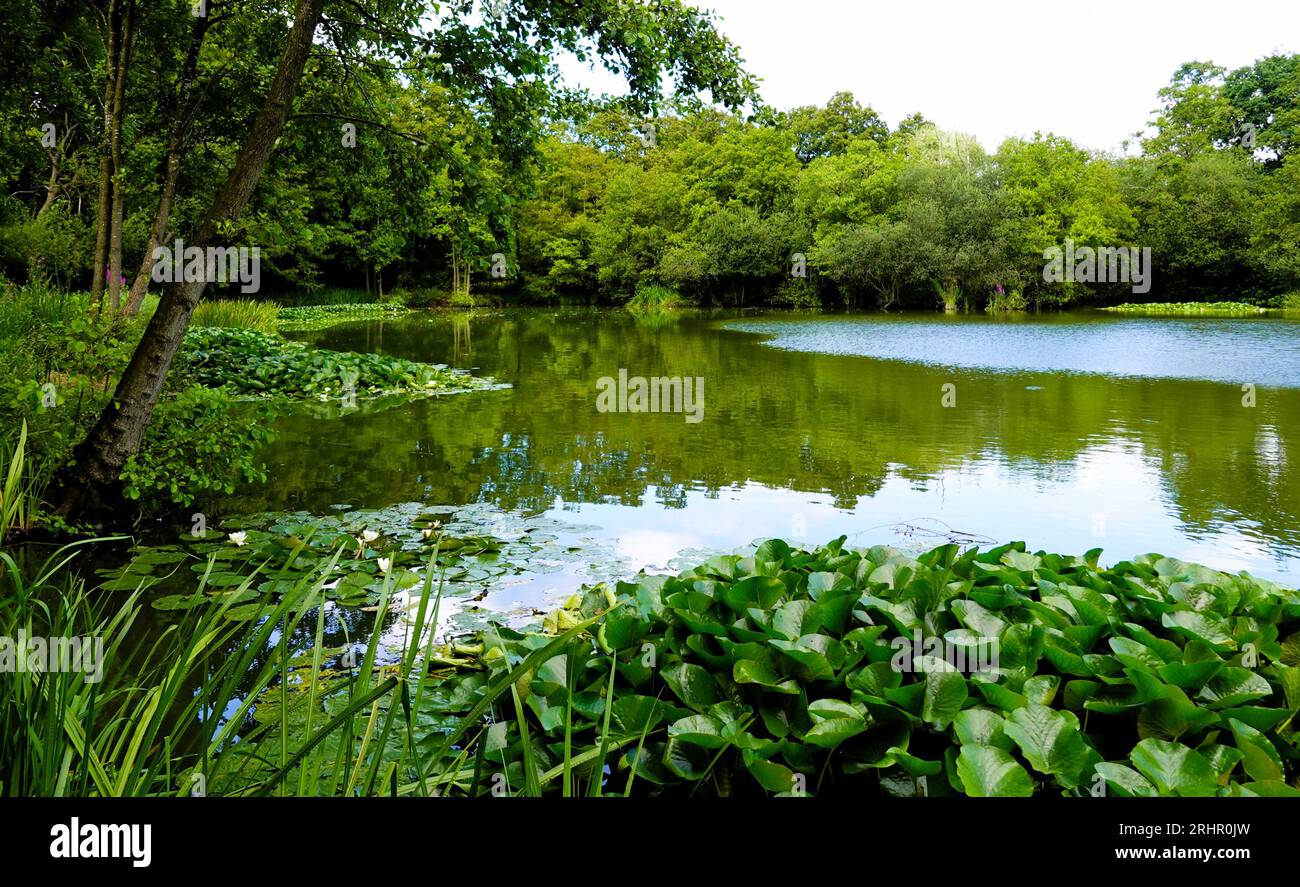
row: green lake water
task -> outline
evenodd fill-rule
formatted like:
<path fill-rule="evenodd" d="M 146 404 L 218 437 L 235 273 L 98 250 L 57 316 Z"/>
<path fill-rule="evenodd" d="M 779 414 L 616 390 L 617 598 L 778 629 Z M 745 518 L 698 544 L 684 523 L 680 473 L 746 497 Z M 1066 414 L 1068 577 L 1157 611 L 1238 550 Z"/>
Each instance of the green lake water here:
<path fill-rule="evenodd" d="M 1023 539 L 1030 548 L 1076 553 L 1101 546 L 1105 564 L 1150 551 L 1300 584 L 1300 321 L 1280 318 L 1188 319 L 1117 317 L 1091 312 L 1004 319 L 959 315 L 686 314 L 642 320 L 618 310 L 519 309 L 353 323 L 299 336 L 329 348 L 379 352 L 470 369 L 510 384 L 507 389 L 350 410 L 330 408 L 280 418 L 280 438 L 264 453 L 272 482 L 222 504 L 235 511 L 381 508 L 403 502 L 474 506 L 483 512 L 536 516 L 570 555 L 564 568 L 486 591 L 488 607 L 533 608 L 603 570 L 663 569 L 773 535 L 818 544 L 845 533 L 853 544 L 923 548 L 955 538 L 989 543 Z M 703 378 L 703 420 L 692 424 L 680 413 L 599 412 L 597 382 L 622 370 L 630 376 Z"/>

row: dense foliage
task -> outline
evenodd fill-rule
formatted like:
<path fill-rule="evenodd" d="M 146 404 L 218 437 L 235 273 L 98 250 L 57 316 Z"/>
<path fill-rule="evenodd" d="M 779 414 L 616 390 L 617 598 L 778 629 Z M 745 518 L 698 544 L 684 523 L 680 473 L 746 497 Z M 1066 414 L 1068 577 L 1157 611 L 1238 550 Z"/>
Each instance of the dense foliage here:
<path fill-rule="evenodd" d="M 361 397 L 395 393 L 426 394 L 464 391 L 487 383 L 441 365 L 426 364 L 380 354 L 330 351 L 287 340 L 251 329 L 198 327 L 188 333 L 173 371 L 176 378 L 227 390 L 241 396 L 336 399 L 350 394 Z"/>
<path fill-rule="evenodd" d="M 679 574 L 587 588 L 526 633 L 501 627 L 439 643 L 424 629 L 437 622 L 447 580 L 491 563 L 505 570 L 537 545 L 442 533 L 438 513 L 415 507 L 383 514 L 290 515 L 247 521 L 227 537 L 189 534 L 174 545 L 139 548 L 103 588 L 129 594 L 128 613 L 147 595 L 181 621 L 141 667 L 142 703 L 110 683 L 101 704 L 128 712 L 157 695 L 183 710 L 189 697 L 220 706 L 227 719 L 202 719 L 201 737 L 166 742 L 166 712 L 116 720 L 96 745 L 124 732 L 155 730 L 144 758 L 121 761 L 111 782 L 57 742 L 33 750 L 4 788 L 51 793 L 186 794 L 197 780 L 212 794 L 618 794 L 984 796 L 1295 796 L 1299 794 L 1300 594 L 1244 574 L 1231 575 L 1153 554 L 1103 568 L 1096 549 L 1080 557 L 1028 552 L 1020 542 L 983 551 L 946 545 L 914 557 L 890 548 L 847 549 L 842 538 L 810 551 L 770 539 L 750 554 L 717 557 Z M 361 656 L 355 642 L 324 627 L 372 611 L 375 626 Z M 10 697 L 0 716 L 40 721 L 40 708 L 28 691 Z M 81 712 L 84 684 L 46 677 Z M 195 694 L 174 696 L 207 662 L 217 665 Z M 85 630 L 86 613 L 55 631 Z M 400 630 L 381 641 L 390 613 Z"/>
<path fill-rule="evenodd" d="M 660 22 L 624 22 L 625 6 L 595 2 L 581 25 L 564 4 L 538 4 L 482 25 L 450 18 L 424 44 L 400 32 L 417 4 L 396 2 L 385 64 L 356 64 L 350 9 L 327 4 L 329 45 L 309 65 L 294 115 L 235 238 L 261 248 L 271 291 L 337 285 L 454 301 L 629 300 L 641 285 L 668 286 L 693 303 L 736 303 L 1023 307 L 1089 299 L 1124 300 L 1124 287 L 1042 281 L 1043 249 L 1055 245 L 1151 247 L 1156 268 L 1155 295 L 1271 301 L 1300 288 L 1300 167 L 1293 144 L 1300 113 L 1300 56 L 1273 55 L 1232 71 L 1199 60 L 1180 67 L 1163 90 L 1135 155 L 1106 156 L 1047 132 L 986 149 L 969 136 L 941 131 L 917 114 L 889 126 L 871 107 L 842 92 L 821 105 L 777 111 L 759 105 L 734 47 L 673 5 L 659 4 Z M 0 43 L 13 58 L 8 75 L 33 89 L 8 91 L 0 120 L 0 185 L 0 272 L 80 284 L 88 279 L 96 233 L 93 192 L 101 150 L 91 109 L 100 86 L 101 23 L 84 9 L 40 12 L 10 0 L 17 27 Z M 170 229 L 191 230 L 238 148 L 237 134 L 256 110 L 258 67 L 273 65 L 280 21 L 239 8 L 218 16 L 197 49 L 195 121 L 185 140 L 205 149 L 185 152 Z M 126 92 L 122 150 L 124 276 L 130 284 L 155 214 L 172 97 L 155 85 L 170 82 L 185 63 L 187 23 L 144 6 Z M 634 83 L 629 99 L 594 98 L 551 86 L 550 39 L 606 59 Z M 667 65 L 736 113 L 686 98 L 656 111 L 652 67 Z M 592 51 L 575 35 L 605 14 L 621 20 Z M 535 46 L 518 25 L 528 15 L 549 21 Z M 73 50 L 94 59 L 91 72 L 57 63 Z"/>
<path fill-rule="evenodd" d="M 797 550 L 776 539 L 761 545 L 751 557 L 721 556 L 682 574 L 590 590 L 547 621 L 552 635 L 589 619 L 597 620 L 595 648 L 545 659 L 515 684 L 525 707 L 506 713 L 501 739 L 485 755 L 516 788 L 529 785 L 528 765 L 546 771 L 561 763 L 565 740 L 624 748 L 606 790 L 639 781 L 643 791 L 702 788 L 717 793 L 863 791 L 907 795 L 1027 796 L 1032 794 L 1207 795 L 1299 795 L 1295 717 L 1300 707 L 1300 595 L 1267 582 L 1150 554 L 1101 569 L 1097 550 L 1080 557 L 1027 553 L 1021 542 L 981 552 L 947 545 L 915 557 L 884 547 L 849 551 L 841 539 L 814 551 Z M 437 688 L 434 710 L 464 716 L 491 682 L 549 639 L 501 631 L 484 635 L 483 672 L 456 678 Z M 992 645 L 994 665 L 989 667 L 980 644 Z"/>

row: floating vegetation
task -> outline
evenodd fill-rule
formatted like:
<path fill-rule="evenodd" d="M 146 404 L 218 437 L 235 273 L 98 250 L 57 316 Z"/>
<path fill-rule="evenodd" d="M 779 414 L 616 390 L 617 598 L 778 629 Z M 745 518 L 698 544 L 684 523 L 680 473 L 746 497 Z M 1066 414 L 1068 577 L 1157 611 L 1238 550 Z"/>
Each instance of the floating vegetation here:
<path fill-rule="evenodd" d="M 173 373 L 183 381 L 215 388 L 224 387 L 239 396 L 263 398 L 311 398 L 326 400 L 343 396 L 370 397 L 388 394 L 438 394 L 497 387 L 491 380 L 474 377 L 441 364 L 420 363 L 386 355 L 330 351 L 253 330 L 206 327 L 190 329 L 177 356 Z"/>
<path fill-rule="evenodd" d="M 486 631 L 475 664 L 438 684 L 420 713 L 427 723 L 452 725 L 429 765 L 455 774 L 418 787 L 478 795 L 500 786 L 526 794 L 569 790 L 584 781 L 591 791 L 642 793 L 924 795 L 1300 796 L 1300 737 L 1293 724 L 1300 707 L 1300 595 L 1269 582 L 1150 554 L 1103 569 L 1096 549 L 1080 557 L 1027 552 L 1021 542 L 982 551 L 947 544 L 914 558 L 886 547 L 847 551 L 841 539 L 814 551 L 797 550 L 776 539 L 747 556 L 719 556 L 675 577 L 653 576 L 588 589 L 546 619 L 544 632 Z M 989 640 L 995 645 L 996 662 L 963 667 L 960 655 Z M 478 735 L 473 765 L 457 770 L 453 745 Z M 515 702 L 483 705 L 509 684 Z"/>
<path fill-rule="evenodd" d="M 1213 302 L 1151 303 L 1127 303 L 1115 306 L 1101 308 L 1100 310 L 1114 313 L 1175 316 L 1184 315 L 1209 315 L 1230 316 L 1267 314 L 1271 310 L 1246 303 L 1230 301 Z"/>
<path fill-rule="evenodd" d="M 524 624 L 537 621 L 543 611 L 529 606 L 502 611 L 479 605 L 491 593 L 530 589 L 537 605 L 545 605 L 546 590 L 558 585 L 572 587 L 629 571 L 622 563 L 577 533 L 591 529 L 538 516 L 526 517 L 481 505 L 437 508 L 418 503 L 405 503 L 380 510 L 352 510 L 342 506 L 325 517 L 304 512 L 253 515 L 226 520 L 220 531 L 210 530 L 202 537 L 184 533 L 175 544 L 140 546 L 132 550 L 123 565 L 99 570 L 103 590 L 132 591 L 145 584 L 154 610 L 177 611 L 215 604 L 253 604 L 275 597 L 296 584 L 316 576 L 322 585 L 319 598 L 347 609 L 374 606 L 386 581 L 400 593 L 415 586 L 431 566 L 448 602 L 443 614 L 446 630 L 460 632 L 482 628 L 490 618 Z M 253 618 L 258 607 L 233 608 L 227 618 Z"/>
<path fill-rule="evenodd" d="M 283 308 L 279 310 L 277 321 L 278 329 L 285 331 L 304 331 L 325 328 L 341 322 L 399 317 L 410 313 L 410 309 L 396 303 L 345 303 Z"/>

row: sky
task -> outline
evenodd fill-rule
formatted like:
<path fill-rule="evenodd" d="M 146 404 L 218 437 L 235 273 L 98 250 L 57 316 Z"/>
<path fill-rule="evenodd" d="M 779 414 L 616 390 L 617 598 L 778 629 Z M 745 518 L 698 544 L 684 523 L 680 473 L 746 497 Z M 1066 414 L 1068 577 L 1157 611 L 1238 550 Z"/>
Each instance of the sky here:
<path fill-rule="evenodd" d="M 1114 151 L 1153 117 L 1158 91 L 1184 61 L 1208 60 L 1232 70 L 1274 52 L 1300 52 L 1300 0 L 1255 0 L 1251 3 L 1201 0 L 1091 0 L 1083 4 L 1044 0 L 889 0 L 701 0 L 693 5 L 716 12 L 723 33 L 738 45 L 750 71 L 761 79 L 763 99 L 778 109 L 825 102 L 835 91 L 848 90 L 892 125 L 916 110 L 943 128 L 974 134 L 988 150 L 995 150 L 1004 138 L 1049 131 L 1092 149 Z M 567 81 L 600 92 L 623 93 L 618 78 L 570 59 L 561 66 Z"/>

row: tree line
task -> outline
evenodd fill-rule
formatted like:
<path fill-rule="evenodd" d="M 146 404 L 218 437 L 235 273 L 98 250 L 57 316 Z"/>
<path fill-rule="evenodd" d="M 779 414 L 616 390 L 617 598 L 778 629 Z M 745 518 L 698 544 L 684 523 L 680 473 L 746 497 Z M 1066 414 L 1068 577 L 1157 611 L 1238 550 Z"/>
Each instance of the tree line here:
<path fill-rule="evenodd" d="M 298 0 L 275 8 L 245 0 L 0 0 L 0 180 L 0 274 L 15 281 L 39 278 L 88 294 L 88 312 L 110 318 L 137 313 L 150 289 L 154 248 L 178 238 L 198 249 L 228 244 L 260 248 L 264 290 L 302 290 L 326 285 L 521 302 L 671 300 L 702 304 L 1021 307 L 1123 297 L 1123 287 L 1043 279 L 1044 252 L 1069 240 L 1078 246 L 1151 248 L 1158 294 L 1273 299 L 1300 289 L 1300 166 L 1294 147 L 1300 107 L 1300 56 L 1276 54 L 1234 71 L 1195 61 L 1174 72 L 1135 154 L 1105 156 L 1048 133 L 1007 141 L 990 155 L 971 137 L 941 130 L 917 113 L 891 126 L 847 93 L 823 105 L 782 111 L 765 107 L 737 49 L 719 34 L 711 17 L 675 0 L 503 0 L 488 9 L 472 0 Z M 223 284 L 184 280 L 153 287 L 159 302 L 105 412 L 81 446 L 66 480 L 66 514 L 113 501 L 122 463 L 137 449 L 195 304 Z M 623 98 L 595 97 L 559 87 L 556 60 L 563 52 L 604 64 L 629 82 Z M 675 83 L 675 99 L 660 100 L 665 75 Z"/>

